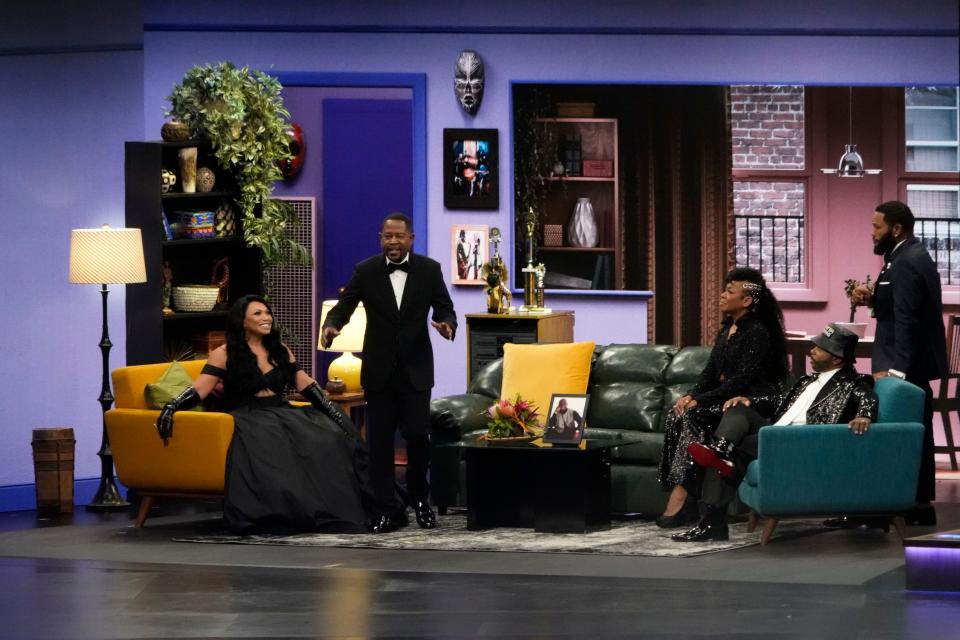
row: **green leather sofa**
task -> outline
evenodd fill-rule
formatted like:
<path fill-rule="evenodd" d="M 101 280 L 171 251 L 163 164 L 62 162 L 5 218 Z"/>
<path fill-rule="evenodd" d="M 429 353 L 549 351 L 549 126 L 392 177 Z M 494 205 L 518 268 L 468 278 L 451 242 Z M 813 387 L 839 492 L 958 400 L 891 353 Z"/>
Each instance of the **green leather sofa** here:
<path fill-rule="evenodd" d="M 704 346 L 679 348 L 671 345 L 612 344 L 595 348 L 588 390 L 590 396 L 585 437 L 617 440 L 634 444 L 614 449 L 611 472 L 613 513 L 661 513 L 668 495 L 659 488 L 656 477 L 667 411 L 695 382 L 707 362 L 711 348 Z M 502 359 L 489 364 L 476 375 L 466 393 L 434 399 L 431 404 L 431 496 L 433 503 L 443 514 L 447 507 L 466 504 L 462 492 L 464 473 L 460 450 L 441 445 L 485 433 L 487 418 L 481 414 L 499 397 L 502 377 Z"/>

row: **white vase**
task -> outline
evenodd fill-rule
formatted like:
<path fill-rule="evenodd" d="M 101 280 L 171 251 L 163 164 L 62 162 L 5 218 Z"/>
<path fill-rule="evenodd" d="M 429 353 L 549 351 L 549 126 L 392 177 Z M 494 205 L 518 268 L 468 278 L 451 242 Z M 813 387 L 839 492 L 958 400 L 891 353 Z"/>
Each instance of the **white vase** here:
<path fill-rule="evenodd" d="M 180 176 L 182 189 L 183 193 L 195 193 L 196 189 L 197 159 L 197 147 L 187 147 L 179 150 L 178 155 L 181 174 Z"/>
<path fill-rule="evenodd" d="M 585 198 L 578 198 L 573 215 L 567 228 L 569 245 L 576 247 L 595 247 L 598 243 L 598 229 L 591 201 Z"/>

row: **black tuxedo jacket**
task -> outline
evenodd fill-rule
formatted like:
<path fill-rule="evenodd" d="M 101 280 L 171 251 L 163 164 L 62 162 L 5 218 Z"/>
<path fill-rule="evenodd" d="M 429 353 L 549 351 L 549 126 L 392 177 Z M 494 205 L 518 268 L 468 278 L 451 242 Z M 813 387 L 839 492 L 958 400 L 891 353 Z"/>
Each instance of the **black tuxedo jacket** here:
<path fill-rule="evenodd" d="M 414 389 L 422 391 L 431 389 L 434 383 L 433 353 L 429 333 L 428 315 L 432 306 L 434 322 L 446 322 L 455 332 L 457 324 L 455 311 L 445 283 L 439 263 L 429 258 L 411 253 L 409 257 L 409 269 L 399 310 L 387 270 L 385 257 L 381 254 L 369 258 L 356 265 L 352 276 L 338 302 L 328 314 L 324 325 L 342 329 L 360 301 L 364 304 L 367 320 L 362 356 L 361 385 L 370 392 L 383 390 L 396 370 L 407 377 Z"/>
<path fill-rule="evenodd" d="M 847 423 L 857 417 L 868 417 L 872 422 L 876 420 L 878 400 L 873 390 L 874 381 L 872 376 L 860 374 L 850 365 L 846 365 L 835 373 L 819 393 L 807 411 L 806 424 L 840 424 Z M 751 398 L 751 407 L 763 415 L 773 415 L 772 423 L 779 419 L 797 400 L 806 388 L 817 378 L 812 374 L 801 378 L 784 394 L 777 394 Z"/>
<path fill-rule="evenodd" d="M 905 373 L 909 381 L 926 381 L 947 376 L 947 364 L 940 278 L 934 263 L 918 238 L 910 238 L 888 256 L 874 288 L 873 309 L 877 325 L 872 357 L 874 371 L 895 369 Z"/>

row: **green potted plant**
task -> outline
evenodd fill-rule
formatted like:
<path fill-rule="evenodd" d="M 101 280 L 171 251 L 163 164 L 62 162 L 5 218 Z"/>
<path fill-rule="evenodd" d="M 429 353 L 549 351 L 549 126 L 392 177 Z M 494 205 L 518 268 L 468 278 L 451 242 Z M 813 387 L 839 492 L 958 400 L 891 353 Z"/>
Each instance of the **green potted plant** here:
<path fill-rule="evenodd" d="M 290 158 L 290 113 L 285 109 L 280 92 L 282 87 L 276 78 L 245 66 L 238 68 L 226 61 L 210 65 L 196 66 L 190 69 L 168 97 L 171 107 L 165 112 L 188 126 L 191 138 L 209 140 L 221 167 L 233 176 L 240 192 L 237 203 L 242 213 L 244 238 L 248 246 L 260 248 L 265 266 L 284 264 L 311 264 L 310 251 L 285 234 L 286 226 L 298 224 L 294 210 L 288 203 L 271 198 L 275 182 L 283 178 L 278 161 Z"/>

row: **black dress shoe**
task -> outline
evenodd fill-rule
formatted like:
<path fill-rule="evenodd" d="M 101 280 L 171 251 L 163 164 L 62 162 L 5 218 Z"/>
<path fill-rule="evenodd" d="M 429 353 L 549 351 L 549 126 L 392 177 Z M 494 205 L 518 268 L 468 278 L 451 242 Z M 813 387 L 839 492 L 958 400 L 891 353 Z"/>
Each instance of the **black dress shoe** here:
<path fill-rule="evenodd" d="M 368 532 L 375 534 L 386 533 L 397 530 L 408 525 L 409 521 L 405 513 L 401 512 L 391 515 L 382 514 L 370 521 L 368 525 Z"/>
<path fill-rule="evenodd" d="M 697 522 L 699 516 L 696 501 L 688 497 L 679 511 L 675 514 L 670 516 L 662 515 L 656 518 L 656 525 L 660 528 L 676 528 L 686 526 Z"/>
<path fill-rule="evenodd" d="M 429 504 L 424 500 L 415 500 L 412 505 L 418 525 L 422 528 L 427 529 L 431 529 L 436 527 L 436 518 L 434 513 Z"/>
<path fill-rule="evenodd" d="M 695 527 L 685 532 L 671 536 L 671 539 L 678 542 L 724 541 L 729 540 L 729 535 L 728 526 L 725 519 L 719 520 L 714 520 L 703 518 Z"/>

